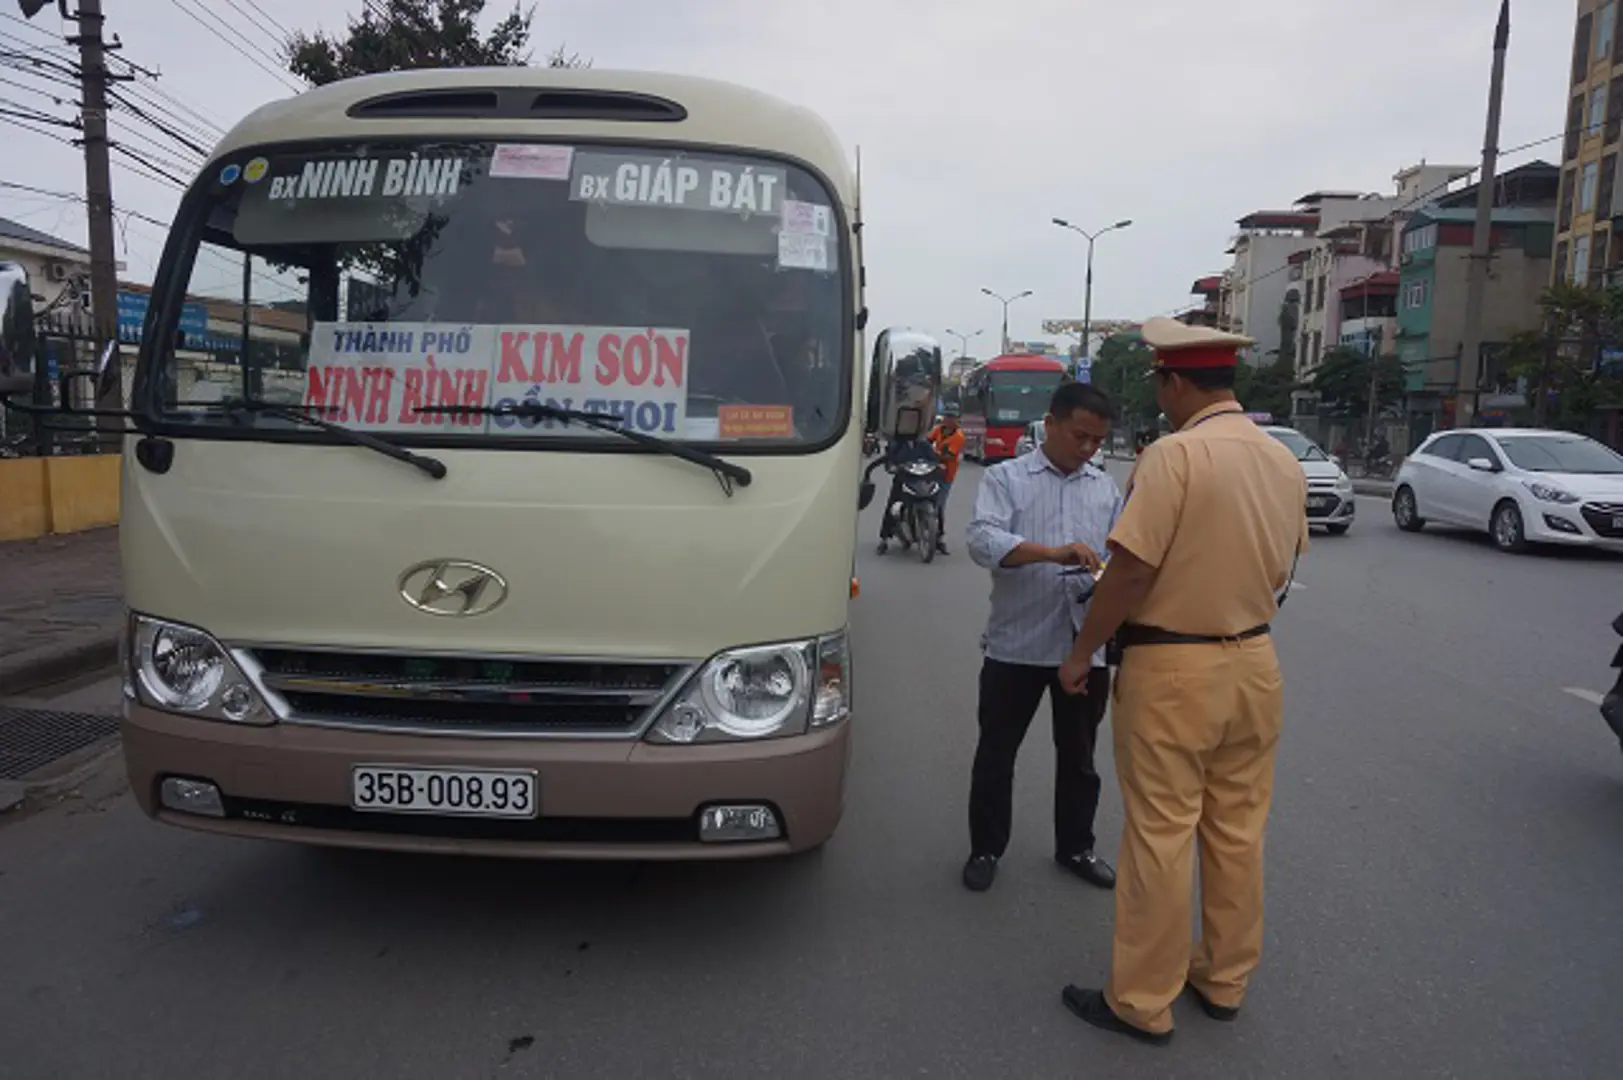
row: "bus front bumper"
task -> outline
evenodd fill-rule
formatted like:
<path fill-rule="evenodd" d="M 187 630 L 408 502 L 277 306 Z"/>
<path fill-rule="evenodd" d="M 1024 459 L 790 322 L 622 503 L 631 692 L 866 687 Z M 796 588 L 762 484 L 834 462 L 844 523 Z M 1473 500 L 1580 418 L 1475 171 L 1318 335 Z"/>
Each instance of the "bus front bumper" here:
<path fill-rule="evenodd" d="M 811 734 L 755 742 L 673 746 L 618 740 L 542 740 L 433 737 L 288 724 L 254 727 L 174 715 L 126 702 L 122 733 L 126 767 L 136 800 L 148 816 L 165 823 L 219 834 L 353 848 L 512 857 L 594 859 L 734 859 L 787 854 L 820 846 L 833 834 L 843 811 L 844 777 L 850 750 L 850 721 Z M 353 769 L 379 765 L 411 768 L 526 771 L 535 775 L 539 815 L 521 820 L 352 809 Z M 701 839 L 702 812 L 716 806 L 768 807 L 780 825 L 775 838 L 722 841 Z M 174 791 L 208 792 L 211 785 L 218 797 L 177 809 Z"/>

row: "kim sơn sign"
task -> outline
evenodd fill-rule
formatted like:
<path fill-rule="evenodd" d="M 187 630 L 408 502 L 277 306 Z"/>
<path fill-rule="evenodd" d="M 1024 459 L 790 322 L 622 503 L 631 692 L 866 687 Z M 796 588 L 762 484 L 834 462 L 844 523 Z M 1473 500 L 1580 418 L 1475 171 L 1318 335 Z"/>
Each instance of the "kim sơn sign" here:
<path fill-rule="evenodd" d="M 618 417 L 626 428 L 674 439 L 688 436 L 686 408 L 690 335 L 686 330 L 659 328 L 476 325 L 458 326 L 422 323 L 317 323 L 313 335 L 303 404 L 326 418 L 362 430 L 381 432 L 436 432 L 499 435 L 557 434 L 602 438 L 603 432 L 577 424 L 517 416 L 443 415 L 418 411 L 438 406 L 496 407 L 531 401 Z"/>

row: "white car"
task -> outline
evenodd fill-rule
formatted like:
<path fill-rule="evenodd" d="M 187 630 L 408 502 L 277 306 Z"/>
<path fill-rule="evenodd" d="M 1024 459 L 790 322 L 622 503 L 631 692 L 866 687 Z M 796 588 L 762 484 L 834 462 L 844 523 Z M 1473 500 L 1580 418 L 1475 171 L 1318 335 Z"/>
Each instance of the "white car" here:
<path fill-rule="evenodd" d="M 1395 521 L 1405 531 L 1418 531 L 1429 521 L 1488 532 L 1496 546 L 1509 553 L 1523 551 L 1532 543 L 1578 545 L 1623 552 L 1623 455 L 1590 438 L 1573 433 L 1534 429 L 1456 429 L 1431 435 L 1403 464 L 1396 478 L 1392 504 Z"/>
<path fill-rule="evenodd" d="M 1356 514 L 1356 499 L 1352 483 L 1342 468 L 1340 462 L 1299 431 L 1293 428 L 1271 425 L 1259 425 L 1264 431 L 1290 449 L 1304 471 L 1308 486 L 1307 506 L 1306 511 L 1310 527 L 1322 526 L 1332 535 L 1345 535 L 1352 525 Z"/>

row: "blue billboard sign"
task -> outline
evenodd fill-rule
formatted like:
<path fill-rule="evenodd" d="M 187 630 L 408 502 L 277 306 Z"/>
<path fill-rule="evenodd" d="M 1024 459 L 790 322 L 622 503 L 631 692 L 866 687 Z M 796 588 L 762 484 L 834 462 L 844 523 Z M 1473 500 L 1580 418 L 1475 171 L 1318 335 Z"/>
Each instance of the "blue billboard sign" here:
<path fill-rule="evenodd" d="M 120 339 L 129 342 L 139 342 L 150 301 L 149 294 L 120 290 L 117 295 L 117 320 Z M 199 341 L 207 335 L 208 312 L 205 306 L 198 302 L 189 302 L 183 305 L 180 320 L 180 330 L 191 340 Z"/>

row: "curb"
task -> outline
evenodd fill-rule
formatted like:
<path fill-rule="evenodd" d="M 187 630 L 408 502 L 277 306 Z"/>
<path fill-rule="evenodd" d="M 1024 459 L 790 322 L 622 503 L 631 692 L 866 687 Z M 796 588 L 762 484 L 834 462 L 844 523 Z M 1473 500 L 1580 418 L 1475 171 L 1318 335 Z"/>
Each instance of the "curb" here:
<path fill-rule="evenodd" d="M 101 772 L 122 750 L 121 736 L 114 734 L 48 765 L 20 781 L 0 781 L 0 815 L 14 813 L 20 817 L 39 809 L 42 804 L 70 793 Z"/>
<path fill-rule="evenodd" d="M 0 697 L 16 696 L 45 685 L 70 679 L 99 669 L 116 666 L 118 660 L 120 631 L 115 626 L 65 645 L 24 651 L 0 661 Z"/>

